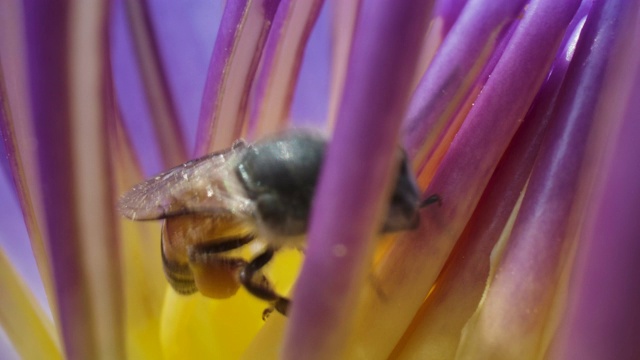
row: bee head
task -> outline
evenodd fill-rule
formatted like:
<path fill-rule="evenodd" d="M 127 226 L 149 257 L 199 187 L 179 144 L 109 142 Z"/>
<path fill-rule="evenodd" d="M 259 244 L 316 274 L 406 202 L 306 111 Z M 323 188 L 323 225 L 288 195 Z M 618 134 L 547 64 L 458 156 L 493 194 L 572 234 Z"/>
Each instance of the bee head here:
<path fill-rule="evenodd" d="M 255 144 L 247 148 L 236 169 L 236 174 L 240 180 L 249 198 L 255 202 L 258 210 L 256 215 L 260 224 L 267 228 L 272 233 L 280 235 L 298 235 L 306 232 L 311 204 L 325 150 L 325 140 L 316 134 L 301 132 L 294 132 L 274 137 Z"/>
<path fill-rule="evenodd" d="M 418 213 L 420 206 L 420 193 L 409 165 L 405 151 L 401 151 L 401 158 L 398 175 L 392 195 L 388 213 L 382 228 L 382 232 L 390 232 L 415 229 L 418 225 L 419 218 Z"/>

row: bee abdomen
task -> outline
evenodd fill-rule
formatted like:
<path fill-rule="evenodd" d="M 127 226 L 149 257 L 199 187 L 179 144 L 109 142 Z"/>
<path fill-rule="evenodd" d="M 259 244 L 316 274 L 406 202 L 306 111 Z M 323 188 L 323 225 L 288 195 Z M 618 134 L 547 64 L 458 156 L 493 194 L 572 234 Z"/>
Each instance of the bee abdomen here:
<path fill-rule="evenodd" d="M 182 295 L 190 295 L 198 291 L 198 290 L 193 280 L 179 280 L 171 278 L 170 274 L 165 273 L 167 280 L 173 289 L 178 293 Z"/>
<path fill-rule="evenodd" d="M 188 264 L 168 260 L 162 251 L 162 259 L 165 276 L 172 288 L 178 293 L 184 295 L 189 295 L 198 291 L 192 272 Z"/>

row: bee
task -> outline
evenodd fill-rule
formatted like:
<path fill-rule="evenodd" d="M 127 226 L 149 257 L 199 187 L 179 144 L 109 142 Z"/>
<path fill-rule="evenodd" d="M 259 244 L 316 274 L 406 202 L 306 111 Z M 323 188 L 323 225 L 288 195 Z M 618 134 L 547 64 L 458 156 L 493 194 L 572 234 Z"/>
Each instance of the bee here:
<path fill-rule="evenodd" d="M 241 285 L 254 296 L 270 303 L 272 308 L 286 316 L 290 300 L 277 293 L 261 270 L 274 256 L 275 251 L 284 247 L 304 249 L 304 240 L 309 222 L 309 215 L 326 147 L 326 140 L 318 134 L 302 131 L 290 131 L 253 144 L 238 139 L 231 148 L 184 163 L 135 186 L 120 198 L 119 207 L 120 214 L 132 220 L 164 220 L 161 238 L 161 250 L 164 272 L 169 283 L 176 292 L 187 295 L 198 291 L 211 298 L 226 298 L 234 295 Z M 403 150 L 398 148 L 399 171 L 386 216 L 381 226 L 381 233 L 410 230 L 417 227 L 419 208 L 441 200 L 436 194 L 423 201 Z M 231 255 L 233 251 L 250 243 L 259 237 L 268 245 L 250 261 Z"/>

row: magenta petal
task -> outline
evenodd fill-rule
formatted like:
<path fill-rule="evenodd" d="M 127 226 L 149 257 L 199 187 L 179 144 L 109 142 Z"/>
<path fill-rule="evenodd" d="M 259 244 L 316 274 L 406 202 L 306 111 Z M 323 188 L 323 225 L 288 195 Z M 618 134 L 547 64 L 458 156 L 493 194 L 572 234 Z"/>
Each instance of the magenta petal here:
<path fill-rule="evenodd" d="M 1 143 L 0 141 L 0 166 L 2 169 L 2 174 L 7 179 L 11 177 L 11 168 L 8 160 L 9 156 L 4 142 L 3 140 Z M 0 119 L 0 123 L 4 122 L 5 120 Z M 2 101 L 1 97 L 0 101 Z"/>
<path fill-rule="evenodd" d="M 149 3 L 145 0 L 124 0 L 125 7 L 130 33 L 132 37 L 139 72 L 143 81 L 145 95 L 157 139 L 160 144 L 160 151 L 165 169 L 174 166 L 187 160 L 187 151 L 183 131 L 178 118 L 175 101 L 166 77 L 165 66 L 161 58 L 155 31 L 151 19 L 149 11 Z"/>
<path fill-rule="evenodd" d="M 76 359 L 91 359 L 99 355 L 123 359 L 124 351 L 118 245 L 107 147 L 104 93 L 107 89 L 104 80 L 106 65 L 107 5 L 100 2 L 87 2 L 61 3 L 28 1 L 25 10 L 31 103 L 33 118 L 33 140 L 37 148 L 37 159 L 33 166 L 38 166 L 41 219 L 40 223 L 50 257 L 57 310 L 54 314 L 58 322 L 66 357 Z"/>
<path fill-rule="evenodd" d="M 291 0 L 284 0 L 278 8 L 260 63 L 260 70 L 257 76 L 255 84 L 252 90 L 251 106 L 249 122 L 249 131 L 250 137 L 259 137 L 282 129 L 289 120 L 290 107 L 307 42 L 325 0 L 309 0 L 300 2 Z"/>
<path fill-rule="evenodd" d="M 248 104 L 248 97 L 269 31 L 280 2 L 279 0 L 263 0 L 257 1 L 237 0 L 227 2 L 224 11 L 211 57 L 200 110 L 195 153 L 199 155 L 228 147 L 242 135 Z"/>
<path fill-rule="evenodd" d="M 525 3 L 525 0 L 499 0 L 495 1 L 471 0 L 464 8 L 458 19 L 445 39 L 414 93 L 407 117 L 405 132 L 407 152 L 419 169 L 426 160 L 442 135 L 442 131 L 454 118 L 455 112 L 465 99 L 468 93 L 487 61 L 503 30 L 517 17 Z"/>
<path fill-rule="evenodd" d="M 3 69 L 0 68 L 0 147 L 0 164 L 2 175 L 6 179 L 11 179 L 12 167 L 10 163 L 10 159 L 15 157 L 15 145 L 10 143 L 11 140 L 9 136 L 9 114 L 10 110 L 8 106 L 8 101 L 4 82 Z M 11 188 L 15 194 L 15 185 L 11 182 Z"/>
<path fill-rule="evenodd" d="M 35 174 L 36 169 L 32 157 L 36 150 L 33 144 L 33 135 L 28 96 L 28 85 L 25 24 L 23 13 L 23 4 L 15 1 L 9 1 L 0 6 L 0 21 L 2 29 L 0 39 L 0 63 L 2 68 L 0 72 L 0 134 L 3 142 L 2 147 L 6 149 L 7 172 L 6 183 L 10 185 L 1 197 L 7 200 L 3 210 L 8 212 L 2 217 L 7 223 L 0 227 L 11 245 L 7 246 L 8 255 L 15 261 L 11 247 L 15 246 L 22 249 L 24 258 L 15 262 L 17 269 L 21 271 L 31 266 L 34 259 L 40 273 L 39 278 L 27 272 L 27 281 L 42 303 L 47 299 L 41 288 L 43 283 L 47 293 L 52 294 L 51 270 L 38 223 L 34 202 L 32 196 L 38 181 Z M 49 296 L 49 304 L 53 304 L 53 299 Z M 29 252 L 33 258 L 27 259 Z M 28 235 L 24 233 L 25 225 Z M 48 305 L 42 307 L 50 310 Z"/>
<path fill-rule="evenodd" d="M 174 99 L 181 127 L 184 133 L 189 155 L 195 144 L 197 121 L 200 109 L 207 71 L 218 28 L 221 21 L 224 2 L 207 0 L 172 1 L 168 0 L 147 0 L 149 15 L 154 29 L 168 84 Z"/>
<path fill-rule="evenodd" d="M 616 38 L 617 49 L 609 53 L 613 59 L 608 87 L 603 88 L 601 104 L 609 106 L 610 110 L 599 114 L 609 122 L 622 121 L 609 140 L 612 150 L 606 157 L 607 165 L 599 171 L 599 188 L 591 213 L 584 226 L 585 230 L 578 256 L 574 284 L 569 302 L 570 309 L 552 358 L 563 359 L 634 359 L 640 352 L 638 337 L 640 330 L 640 261 L 640 223 L 637 218 L 640 211 L 640 137 L 640 49 L 636 44 L 640 36 L 640 5 L 637 0 L 616 18 L 624 24 Z"/>
<path fill-rule="evenodd" d="M 486 184 L 499 159 L 519 125 L 520 120 L 525 114 L 537 90 L 545 78 L 556 52 L 548 51 L 558 47 L 570 20 L 578 9 L 579 1 L 567 1 L 559 5 L 554 0 L 542 1 L 533 4 L 517 30 L 487 83 L 453 142 L 430 186 L 430 192 L 440 193 L 444 198 L 461 199 L 448 211 L 460 211 L 469 212 L 475 205 L 477 198 Z M 456 162 L 447 161 L 448 158 L 457 159 Z M 540 25 L 542 20 L 546 21 L 545 27 Z"/>
<path fill-rule="evenodd" d="M 444 157 L 426 194 L 439 194 L 442 199 L 442 207 L 434 206 L 421 211 L 421 225 L 416 231 L 408 233 L 396 240 L 376 270 L 378 282 L 388 295 L 384 302 L 373 294 L 366 300 L 372 302 L 368 311 L 369 316 L 358 324 L 365 337 L 373 339 L 387 337 L 391 326 L 405 330 L 429 292 L 469 219 L 497 164 L 519 126 L 540 86 L 546 77 L 568 25 L 579 6 L 579 1 L 567 1 L 560 3 L 553 0 L 537 1 L 524 16 L 505 51 Z"/>
<path fill-rule="evenodd" d="M 110 40 L 110 53 L 116 101 L 121 110 L 124 129 L 128 134 L 145 174 L 150 176 L 159 172 L 166 168 L 163 164 L 160 152 L 160 145 L 156 138 L 148 105 L 144 97 L 144 91 L 141 77 L 138 71 L 134 51 L 134 47 L 126 21 L 126 16 L 123 1 L 117 0 L 112 3 L 109 34 Z"/>
<path fill-rule="evenodd" d="M 222 12 L 222 4 L 216 3 L 206 0 L 193 0 L 186 2 L 160 1 L 148 1 L 149 13 L 157 36 L 158 48 L 165 71 L 168 86 L 174 99 L 181 127 L 184 131 L 187 147 L 190 153 L 193 148 L 198 116 L 209 58 Z M 167 168 L 162 163 L 159 140 L 156 136 L 150 107 L 145 97 L 145 91 L 138 65 L 133 41 L 126 17 L 124 0 L 111 1 L 110 32 L 111 56 L 118 103 L 122 110 L 122 116 L 146 174 L 151 175 Z"/>
<path fill-rule="evenodd" d="M 292 102 L 290 115 L 292 123 L 295 127 L 308 127 L 321 128 L 327 120 L 328 112 L 329 84 L 331 73 L 329 57 L 330 53 L 330 17 L 329 6 L 324 6 L 310 35 L 305 52 Z"/>
<path fill-rule="evenodd" d="M 0 208 L 0 246 L 6 253 L 29 288 L 35 295 L 43 309 L 50 313 L 46 295 L 29 241 L 29 235 L 25 227 L 25 223 L 22 212 L 19 205 L 14 186 L 10 178 L 0 175 L 0 200 L 3 204 Z"/>
<path fill-rule="evenodd" d="M 640 99 L 640 77 L 636 76 L 636 85 L 633 91 L 634 96 L 629 102 L 630 106 L 616 142 L 616 147 L 610 166 L 604 171 L 607 175 L 597 212 L 593 219 L 592 230 L 585 240 L 580 266 L 585 270 L 580 275 L 576 291 L 572 294 L 573 306 L 572 316 L 566 328 L 567 336 L 561 358 L 601 358 L 630 359 L 640 353 L 640 345 L 636 337 L 640 332 L 640 313 L 637 308 L 640 303 L 640 270 L 638 260 L 640 256 L 640 243 L 637 238 L 640 233 L 640 223 L 637 218 L 640 213 L 640 171 L 638 159 L 640 155 L 640 123 L 638 119 Z"/>
<path fill-rule="evenodd" d="M 433 18 L 440 17 L 444 20 L 443 33 L 446 34 L 450 31 L 453 25 L 457 20 L 464 7 L 469 1 L 467 0 L 439 0 L 435 2 L 434 12 Z"/>
<path fill-rule="evenodd" d="M 404 343 L 404 347 L 394 350 L 402 354 L 416 355 L 422 358 L 453 358 L 459 341 L 462 329 L 476 309 L 485 289 L 490 270 L 490 257 L 496 243 L 500 237 L 528 179 L 539 149 L 548 121 L 551 116 L 550 110 L 557 97 L 573 51 L 581 27 L 579 19 L 575 19 L 566 38 L 567 44 L 556 58 L 552 72 L 541 88 L 532 106 L 497 167 L 461 237 L 458 239 L 446 265 L 438 277 L 437 285 L 431 292 L 413 321 L 415 329 Z M 583 11 L 581 19 L 587 12 Z"/>
<path fill-rule="evenodd" d="M 563 296 L 560 278 L 578 230 L 577 226 L 584 217 L 584 198 L 589 190 L 593 168 L 589 167 L 593 159 L 588 157 L 589 152 L 599 152 L 596 147 L 588 148 L 588 141 L 593 130 L 604 124 L 593 123 L 599 107 L 605 106 L 603 80 L 611 65 L 609 60 L 620 29 L 618 19 L 628 8 L 622 0 L 595 3 L 585 24 L 564 84 L 528 184 L 521 208 L 496 272 L 474 321 L 462 343 L 458 356 L 473 359 L 480 354 L 503 354 L 507 357 L 518 357 L 521 353 L 534 355 L 548 346 L 546 332 L 551 331 L 553 304 L 555 292 Z"/>
<path fill-rule="evenodd" d="M 388 194 L 385 190 L 392 179 L 394 164 L 398 149 L 397 137 L 403 114 L 405 110 L 420 48 L 414 45 L 420 43 L 425 34 L 432 4 L 427 1 L 372 1 L 363 3 L 360 11 L 348 69 L 344 94 L 333 139 L 329 147 L 313 209 L 307 256 L 293 297 L 294 301 L 284 349 L 284 359 L 313 358 L 324 359 L 341 357 L 354 319 L 354 308 L 373 248 L 372 238 L 377 229 Z"/>

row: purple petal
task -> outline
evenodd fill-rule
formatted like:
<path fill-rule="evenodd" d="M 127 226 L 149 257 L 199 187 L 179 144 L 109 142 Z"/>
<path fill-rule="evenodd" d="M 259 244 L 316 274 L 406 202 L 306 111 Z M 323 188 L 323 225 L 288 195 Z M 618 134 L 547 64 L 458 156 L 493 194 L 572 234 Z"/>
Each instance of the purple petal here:
<path fill-rule="evenodd" d="M 579 5 L 579 0 L 560 2 L 547 0 L 531 4 L 509 44 L 447 152 L 426 194 L 439 194 L 442 199 L 442 207 L 434 206 L 423 210 L 421 216 L 421 226 L 416 230 L 396 240 L 376 271 L 376 283 L 387 295 L 384 300 L 373 292 L 367 293 L 367 317 L 360 322 L 355 337 L 363 343 L 360 347 L 374 354 L 390 352 L 401 334 L 405 330 L 431 288 L 468 221 L 497 164 L 525 115 L 536 93 L 546 76 L 567 28 Z"/>
<path fill-rule="evenodd" d="M 327 124 L 330 129 L 334 126 L 342 97 L 344 89 L 344 84 L 349 63 L 349 58 L 351 50 L 358 13 L 361 5 L 361 0 L 348 1 L 334 0 L 329 3 L 332 18 L 331 23 L 331 83 L 329 108 Z"/>
<path fill-rule="evenodd" d="M 7 360 L 17 360 L 21 359 L 16 350 L 8 338 L 5 332 L 0 327 L 0 358 Z"/>
<path fill-rule="evenodd" d="M 10 156 L 7 150 L 7 146 L 5 145 L 6 137 L 2 136 L 4 138 L 0 142 L 0 165 L 2 168 L 2 175 L 7 178 L 11 178 L 11 166 L 9 162 L 9 158 Z M 3 109 L 0 108 L 0 123 L 6 122 L 2 113 Z M 2 94 L 0 94 L 0 102 L 4 101 Z"/>
<path fill-rule="evenodd" d="M 140 159 L 144 173 L 150 176 L 159 172 L 166 168 L 163 163 L 158 142 L 154 130 L 148 105 L 144 97 L 144 91 L 141 77 L 137 67 L 133 44 L 126 21 L 126 16 L 123 1 L 116 0 L 113 3 L 110 21 L 110 51 L 114 83 L 117 103 L 121 109 L 123 119 L 126 125 L 127 133 L 134 136 L 129 136 L 133 141 L 132 143 Z"/>
<path fill-rule="evenodd" d="M 318 128 L 324 125 L 328 116 L 328 105 L 330 70 L 330 28 L 329 7 L 325 6 L 321 11 L 318 19 L 311 33 L 306 47 L 291 106 L 291 120 L 294 126 L 311 127 Z"/>
<path fill-rule="evenodd" d="M 3 204 L 0 210 L 0 248 L 4 249 L 7 255 L 12 261 L 21 277 L 34 294 L 40 305 L 46 312 L 50 314 L 50 310 L 47 302 L 47 298 L 30 243 L 24 219 L 14 191 L 13 184 L 8 177 L 0 176 L 0 198 Z"/>
<path fill-rule="evenodd" d="M 585 235 L 580 238 L 581 243 L 571 297 L 569 301 L 570 311 L 561 333 L 564 337 L 558 343 L 552 358 L 567 359 L 603 359 L 633 359 L 640 353 L 640 344 L 637 336 L 640 331 L 640 312 L 638 306 L 640 302 L 640 270 L 639 264 L 640 252 L 638 215 L 640 211 L 640 141 L 640 120 L 640 49 L 637 45 L 637 40 L 640 36 L 640 18 L 639 5 L 637 1 L 618 17 L 622 27 L 614 40 L 617 48 L 609 54 L 613 59 L 610 78 L 606 79 L 601 101 L 610 111 L 600 112 L 598 116 L 606 118 L 607 123 L 621 121 L 609 141 L 613 149 L 606 155 L 607 165 L 599 170 L 600 183 L 592 212 L 585 223 Z"/>
<path fill-rule="evenodd" d="M 561 275 L 578 230 L 578 225 L 584 216 L 584 197 L 589 189 L 593 167 L 587 167 L 591 161 L 587 156 L 588 152 L 598 153 L 595 147 L 588 149 L 588 140 L 594 126 L 594 116 L 603 100 L 603 81 L 616 37 L 620 30 L 617 18 L 627 9 L 622 0 L 595 3 L 587 19 L 555 110 L 529 181 L 524 198 L 510 237 L 484 300 L 461 345 L 457 357 L 473 359 L 479 355 L 500 353 L 507 357 L 517 357 L 523 354 L 535 354 L 547 348 L 549 325 L 553 320 L 554 291 L 563 296 Z"/>
<path fill-rule="evenodd" d="M 16 261 L 19 270 L 23 271 L 44 309 L 50 310 L 46 302 L 46 297 L 42 292 L 42 283 L 50 295 L 52 290 L 49 262 L 41 234 L 32 197 L 37 183 L 34 166 L 24 159 L 31 158 L 35 150 L 31 143 L 32 129 L 27 93 L 28 80 L 26 70 L 23 10 L 21 4 L 14 2 L 3 2 L 0 14 L 7 17 L 0 20 L 3 27 L 0 32 L 3 36 L 0 51 L 0 62 L 2 66 L 0 73 L 0 107 L 0 133 L 7 151 L 9 169 L 9 175 L 5 178 L 11 188 L 6 188 L 1 198 L 5 200 L 6 215 L 2 217 L 8 223 L 1 228 L 5 230 L 9 241 L 22 250 L 18 251 L 25 260 Z M 33 271 L 33 258 L 35 258 L 40 275 L 39 280 Z M 31 247 L 31 259 L 27 259 L 28 255 L 27 242 L 29 239 Z M 24 224 L 29 232 L 28 240 L 24 231 Z M 22 211 L 15 207 L 17 198 Z M 8 250 L 10 256 L 18 254 L 11 252 L 12 244 Z"/>
<path fill-rule="evenodd" d="M 464 8 L 459 18 L 447 36 L 417 88 L 408 112 L 405 133 L 405 145 L 410 158 L 414 158 L 414 168 L 419 169 L 429 157 L 434 147 L 442 137 L 443 131 L 454 118 L 455 113 L 467 96 L 470 89 L 484 66 L 504 29 L 517 17 L 525 3 L 525 0 L 501 0 L 497 1 L 471 0 Z"/>
<path fill-rule="evenodd" d="M 286 0 L 279 5 L 261 60 L 260 69 L 253 92 L 249 122 L 249 131 L 250 137 L 260 137 L 264 135 L 284 128 L 289 118 L 290 107 L 306 44 L 312 29 L 319 15 L 324 0 L 310 0 L 301 2 Z"/>
<path fill-rule="evenodd" d="M 227 2 L 211 57 L 200 111 L 195 154 L 202 154 L 228 147 L 241 136 L 246 122 L 248 96 L 271 25 L 280 1 L 276 0 L 265 0 L 257 1 L 240 0 Z"/>
<path fill-rule="evenodd" d="M 180 124 L 184 134 L 189 155 L 194 148 L 197 124 L 210 58 L 223 13 L 223 4 L 217 1 L 203 0 L 176 1 L 168 0 L 152 0 L 147 2 L 149 14 L 156 36 L 159 52 L 161 56 L 165 74 L 179 115 Z M 230 3 L 235 1 L 226 1 Z"/>
<path fill-rule="evenodd" d="M 146 97 L 152 117 L 155 133 L 159 143 L 164 167 L 168 168 L 187 161 L 187 151 L 174 100 L 171 93 L 163 64 L 161 60 L 158 46 L 150 16 L 148 4 L 146 0 L 125 0 L 127 20 L 133 40 L 139 72 L 142 78 Z"/>
<path fill-rule="evenodd" d="M 454 358 L 462 329 L 476 309 L 485 289 L 490 270 L 490 257 L 495 245 L 507 223 L 528 179 L 539 149 L 554 104 L 561 86 L 578 36 L 582 27 L 581 22 L 587 11 L 579 12 L 570 26 L 564 50 L 558 54 L 553 66 L 553 70 L 537 95 L 532 106 L 497 167 L 461 237 L 458 239 L 447 264 L 438 277 L 438 285 L 431 292 L 413 321 L 414 325 L 409 336 L 405 335 L 404 346 L 394 351 L 424 358 Z"/>
<path fill-rule="evenodd" d="M 420 57 L 418 61 L 419 67 L 413 88 L 416 88 L 424 74 L 425 74 L 438 50 L 454 24 L 457 20 L 462 10 L 466 4 L 468 0 L 440 0 L 435 3 L 431 22 Z"/>
<path fill-rule="evenodd" d="M 443 34 L 448 34 L 451 29 L 458 18 L 463 9 L 469 1 L 467 0 L 439 0 L 435 2 L 434 13 L 434 17 L 442 18 L 443 22 Z"/>
<path fill-rule="evenodd" d="M 420 47 L 413 45 L 422 43 L 433 3 L 425 1 L 403 1 L 399 2 L 371 1 L 362 4 L 356 29 L 343 98 L 339 113 L 334 137 L 328 149 L 312 213 L 308 251 L 294 295 L 294 302 L 284 347 L 284 358 L 341 358 L 355 317 L 354 307 L 370 261 L 374 244 L 371 240 L 383 213 L 393 172 L 398 149 L 397 137 L 403 114 L 406 110 Z"/>
<path fill-rule="evenodd" d="M 94 358 L 98 355 L 122 359 L 124 353 L 118 245 L 115 228 L 106 136 L 104 92 L 107 88 L 104 83 L 107 27 L 106 22 L 106 4 L 98 2 L 80 2 L 69 5 L 57 3 L 28 1 L 25 9 L 34 139 L 37 143 L 37 159 L 33 164 L 38 167 L 42 214 L 42 226 L 51 262 L 59 322 L 66 355 L 70 358 Z"/>

